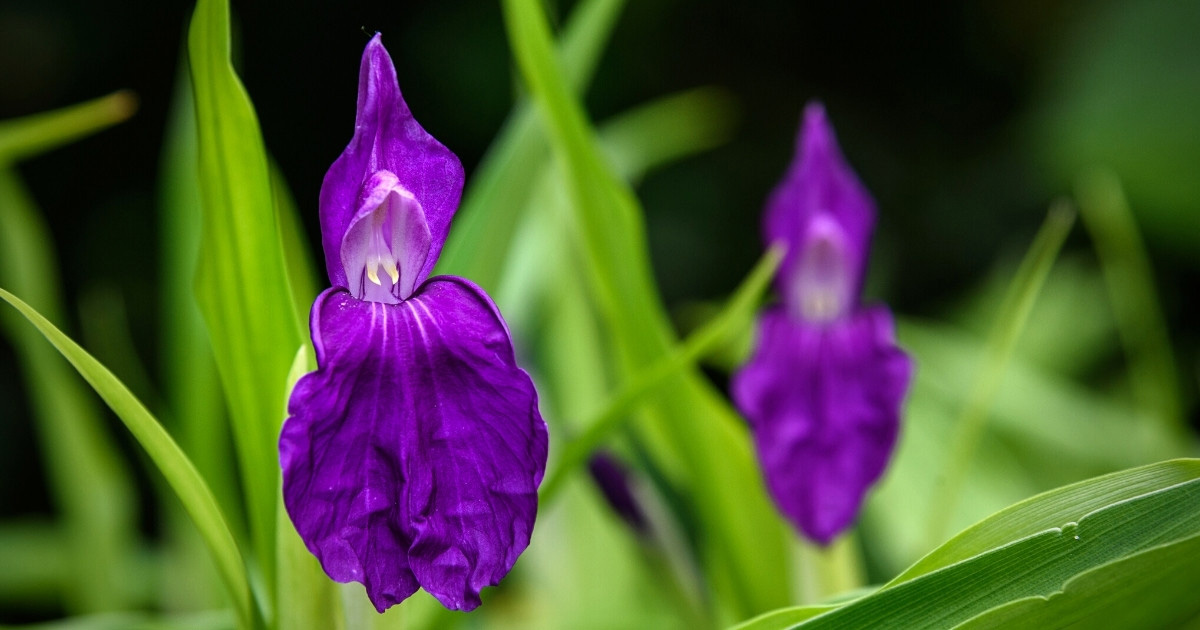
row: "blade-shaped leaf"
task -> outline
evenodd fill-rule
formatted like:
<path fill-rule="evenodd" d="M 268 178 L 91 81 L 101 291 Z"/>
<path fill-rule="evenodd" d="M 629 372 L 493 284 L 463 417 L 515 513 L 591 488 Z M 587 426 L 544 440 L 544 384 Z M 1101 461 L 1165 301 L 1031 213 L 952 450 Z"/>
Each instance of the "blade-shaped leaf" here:
<path fill-rule="evenodd" d="M 502 261 L 506 259 L 515 229 L 547 154 L 546 141 L 531 102 L 523 100 L 518 103 L 471 180 L 438 263 L 437 272 L 467 277 L 491 293 L 497 289 Z M 575 90 L 582 90 L 590 81 L 608 38 L 626 0 L 586 0 L 573 11 L 561 37 L 558 53 L 561 66 Z"/>
<path fill-rule="evenodd" d="M 541 109 L 553 149 L 566 174 L 575 211 L 576 232 L 586 258 L 585 273 L 615 346 L 614 359 L 624 378 L 630 378 L 671 350 L 675 342 L 670 323 L 654 288 L 643 226 L 635 198 L 600 155 L 595 138 L 578 101 L 574 99 L 554 60 L 548 23 L 535 0 L 506 0 L 504 7 L 509 40 L 531 94 Z M 670 380 L 638 426 L 640 434 L 653 443 L 650 452 L 671 454 L 681 465 L 667 472 L 688 487 L 687 495 L 695 500 L 703 565 L 717 595 L 718 613 L 739 617 L 769 609 L 787 600 L 787 572 L 784 560 L 783 527 L 764 493 L 744 427 L 720 395 L 693 371 Z"/>
<path fill-rule="evenodd" d="M 0 165 L 7 165 L 69 143 L 127 119 L 133 114 L 137 106 L 137 99 L 131 92 L 123 90 L 93 100 L 59 109 L 10 120 L 0 121 Z"/>
<path fill-rule="evenodd" d="M 63 534 L 75 566 L 64 581 L 63 599 L 71 612 L 93 612 L 131 607 L 136 589 L 131 583 L 129 555 L 133 552 L 138 510 L 134 480 L 107 428 L 94 400 L 78 381 L 62 358 L 33 335 L 16 314 L 6 310 L 0 317 L 0 327 L 13 344 L 25 375 L 50 488 L 63 519 Z M 63 310 L 57 290 L 60 284 L 48 228 L 13 170 L 0 167 L 0 284 L 28 294 L 31 301 L 58 321 L 63 321 Z"/>
<path fill-rule="evenodd" d="M 1124 598 L 1125 620 L 1146 619 L 1138 613 L 1140 586 L 1119 585 L 1137 575 L 1144 580 L 1172 584 L 1196 573 L 1195 562 L 1156 562 L 1152 559 L 1172 546 L 1176 554 L 1192 548 L 1200 531 L 1200 460 L 1190 459 L 1163 462 L 1099 477 L 1047 492 L 1002 510 L 955 537 L 880 590 L 797 625 L 793 621 L 811 611 L 798 609 L 765 616 L 746 626 L 759 630 L 778 628 L 871 628 L 950 627 L 981 615 L 975 627 L 996 627 L 984 621 L 1020 619 L 1019 627 L 1046 627 L 1026 620 L 1046 618 L 1055 611 L 1091 619 L 1109 603 L 1100 596 L 1108 592 Z M 1169 610 L 1186 617 L 1198 612 L 1193 589 L 1168 588 L 1154 595 Z M 1065 590 L 1069 601 L 1058 601 Z"/>
<path fill-rule="evenodd" d="M 258 565 L 263 574 L 268 593 L 273 593 L 276 507 L 280 474 L 276 442 L 283 413 L 282 395 L 294 351 L 303 340 L 288 281 L 273 198 L 268 162 L 252 103 L 231 66 L 229 8 L 226 0 L 199 0 L 189 29 L 188 48 L 197 120 L 203 228 L 197 291 L 229 406 L 245 491 L 250 526 Z"/>
<path fill-rule="evenodd" d="M 114 375 L 31 307 L 7 291 L 0 289 L 0 297 L 19 311 L 74 367 L 118 416 L 143 448 L 172 487 L 192 518 L 212 553 L 233 602 L 241 627 L 249 629 L 260 627 L 258 611 L 254 606 L 241 554 L 213 495 L 190 461 L 160 424 Z"/>

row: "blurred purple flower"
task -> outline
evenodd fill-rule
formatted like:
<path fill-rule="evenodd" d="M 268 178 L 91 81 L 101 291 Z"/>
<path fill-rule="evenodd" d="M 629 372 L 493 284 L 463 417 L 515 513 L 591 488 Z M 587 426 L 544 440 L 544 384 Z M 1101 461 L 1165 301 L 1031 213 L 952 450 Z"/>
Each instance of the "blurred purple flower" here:
<path fill-rule="evenodd" d="M 768 202 L 763 225 L 767 243 L 782 242 L 788 247 L 775 282 L 784 302 L 762 312 L 758 324 L 757 349 L 749 363 L 734 377 L 731 393 L 749 421 L 769 491 L 785 516 L 809 538 L 826 545 L 854 522 L 868 489 L 884 472 L 898 434 L 901 404 L 912 374 L 912 360 L 895 345 L 891 315 L 885 306 L 862 307 L 859 300 L 875 213 L 873 200 L 844 160 L 822 106 L 815 102 L 806 107 L 795 159 Z"/>
<path fill-rule="evenodd" d="M 292 393 L 279 444 L 285 505 L 301 537 L 332 580 L 361 582 L 380 612 L 424 588 L 448 608 L 470 610 L 479 605 L 481 588 L 499 583 L 529 543 L 537 508 L 537 492 L 547 458 L 547 434 L 530 377 L 516 365 L 508 329 L 491 299 L 469 280 L 450 276 L 429 278 L 460 200 L 464 175 L 459 160 L 418 125 L 401 95 L 392 62 L 377 35 L 367 45 L 361 65 L 355 135 L 328 172 L 321 188 L 320 217 L 327 272 L 333 286 L 317 298 L 311 311 L 311 331 L 319 368 L 299 380 Z"/>
<path fill-rule="evenodd" d="M 588 460 L 588 469 L 592 479 L 613 511 L 640 536 L 650 535 L 650 527 L 633 487 L 633 481 L 625 464 L 607 451 L 602 450 L 597 452 Z"/>

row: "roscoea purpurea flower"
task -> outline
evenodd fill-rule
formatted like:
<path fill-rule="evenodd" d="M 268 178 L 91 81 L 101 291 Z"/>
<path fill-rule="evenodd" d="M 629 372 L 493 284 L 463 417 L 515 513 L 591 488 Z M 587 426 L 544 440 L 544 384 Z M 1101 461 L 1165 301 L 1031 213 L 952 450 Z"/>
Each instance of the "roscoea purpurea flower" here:
<path fill-rule="evenodd" d="M 782 300 L 759 315 L 755 353 L 732 381 L 732 396 L 749 421 L 767 488 L 783 514 L 810 539 L 826 545 L 854 522 L 867 492 L 884 472 L 898 435 L 902 402 L 912 374 L 912 361 L 895 343 L 892 318 L 885 305 L 862 306 L 860 299 L 875 215 L 874 201 L 844 160 L 821 104 L 807 105 L 797 143 L 797 154 L 781 182 L 769 198 L 764 219 L 764 232 L 767 243 L 783 242 L 787 249 L 775 282 Z"/>
<path fill-rule="evenodd" d="M 377 35 L 367 45 L 361 64 L 355 133 L 348 147 L 329 169 L 320 193 L 320 220 L 326 267 L 332 287 L 319 295 L 312 308 L 310 326 L 319 369 L 301 378 L 292 392 L 279 444 L 285 505 L 300 536 L 334 581 L 360 581 L 380 612 L 423 588 L 450 609 L 471 610 L 480 604 L 480 589 L 500 582 L 529 543 L 537 509 L 537 489 L 545 470 L 548 438 L 531 378 L 516 364 L 510 334 L 494 303 L 479 287 L 460 277 L 430 277 L 460 200 L 464 177 L 460 161 L 416 122 L 401 95 L 393 63 Z"/>

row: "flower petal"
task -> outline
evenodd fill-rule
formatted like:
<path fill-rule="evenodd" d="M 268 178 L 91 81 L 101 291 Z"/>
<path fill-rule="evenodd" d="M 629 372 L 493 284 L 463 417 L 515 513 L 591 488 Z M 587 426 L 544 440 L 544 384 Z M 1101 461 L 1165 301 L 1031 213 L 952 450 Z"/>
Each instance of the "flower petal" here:
<path fill-rule="evenodd" d="M 328 274 L 334 287 L 348 287 L 349 283 L 340 258 L 342 243 L 357 209 L 361 189 L 374 174 L 380 171 L 389 171 L 397 176 L 399 185 L 412 194 L 423 210 L 431 236 L 428 254 L 413 277 L 414 286 L 420 285 L 433 269 L 460 199 L 464 180 L 463 168 L 455 155 L 426 132 L 414 118 L 401 94 L 392 61 L 377 34 L 367 44 L 361 63 L 355 133 L 350 143 L 325 175 L 320 196 L 320 212 L 322 240 Z"/>
<path fill-rule="evenodd" d="M 761 314 L 756 355 L 733 379 L 733 397 L 750 422 L 768 488 L 783 513 L 810 538 L 825 545 L 853 523 L 867 491 L 884 471 L 897 437 L 901 404 L 912 370 L 912 360 L 895 345 L 891 316 L 883 306 L 860 310 L 849 317 L 820 326 L 790 318 L 783 307 L 775 307 Z"/>
<path fill-rule="evenodd" d="M 869 193 L 846 162 L 821 103 L 813 102 L 806 107 L 801 128 L 796 141 L 796 154 L 783 180 L 773 191 L 768 201 L 764 218 L 764 236 L 768 245 L 782 240 L 789 246 L 777 280 L 779 289 L 788 303 L 799 304 L 799 296 L 794 295 L 797 283 L 792 280 L 795 274 L 801 273 L 802 251 L 812 237 L 811 232 L 818 216 L 827 216 L 837 224 L 844 238 L 845 256 L 848 265 L 847 274 L 853 280 L 845 295 L 854 296 L 856 305 L 866 267 L 869 244 L 875 216 L 875 205 Z"/>
<path fill-rule="evenodd" d="M 362 581 L 380 612 L 412 594 L 419 584 L 449 608 L 468 610 L 478 606 L 480 589 L 500 582 L 529 543 L 537 508 L 537 488 L 545 469 L 548 439 L 531 380 L 516 364 L 507 328 L 487 295 L 466 280 L 440 276 L 427 282 L 408 300 L 398 305 L 359 301 L 343 290 L 325 291 L 313 306 L 312 329 L 320 369 L 302 378 L 293 391 L 280 442 L 285 504 L 300 535 L 335 581 Z"/>

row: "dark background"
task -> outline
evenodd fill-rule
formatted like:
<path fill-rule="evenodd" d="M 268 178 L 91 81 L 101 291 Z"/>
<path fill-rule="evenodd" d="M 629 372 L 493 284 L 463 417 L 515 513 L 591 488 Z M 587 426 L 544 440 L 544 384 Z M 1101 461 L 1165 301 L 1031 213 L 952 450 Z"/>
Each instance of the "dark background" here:
<path fill-rule="evenodd" d="M 735 97 L 741 120 L 730 144 L 652 174 L 638 190 L 646 207 L 654 262 L 668 304 L 718 297 L 731 289 L 760 253 L 758 218 L 764 199 L 790 159 L 800 110 L 812 97 L 824 100 L 846 154 L 880 205 L 869 291 L 906 315 L 936 316 L 987 272 L 998 258 L 1026 247 L 1051 199 L 1070 192 L 1070 181 L 1083 167 L 1108 163 L 1123 177 L 1150 246 L 1189 402 L 1195 399 L 1198 352 L 1196 283 L 1200 246 L 1200 1 L 1038 0 L 906 3 L 875 1 L 834 2 L 630 0 L 586 101 L 596 121 L 657 96 L 701 85 L 723 86 Z M 186 2 L 99 2 L 92 0 L 5 0 L 0 5 L 0 119 L 60 107 L 126 87 L 136 91 L 141 107 L 132 121 L 18 167 L 53 229 L 69 304 L 94 287 L 113 288 L 123 297 L 142 357 L 154 368 L 157 303 L 156 182 L 163 131 L 191 5 Z M 517 88 L 497 1 L 441 0 L 414 2 L 234 2 L 243 80 L 255 104 L 268 148 L 280 163 L 313 237 L 316 233 L 316 200 L 323 173 L 352 133 L 359 56 L 370 32 L 381 31 L 395 60 L 404 94 L 422 125 L 460 156 L 470 175 L 512 105 Z M 50 512 L 12 349 L 0 347 L 0 518 Z M 1078 227 L 1067 249 L 1084 253 L 1090 245 Z M 564 17 L 574 2 L 553 9 Z"/>

